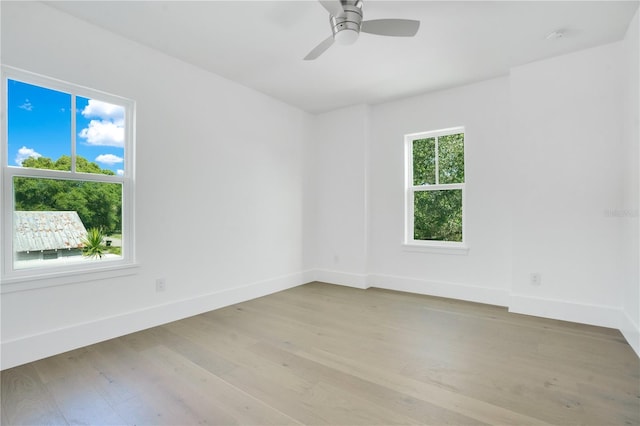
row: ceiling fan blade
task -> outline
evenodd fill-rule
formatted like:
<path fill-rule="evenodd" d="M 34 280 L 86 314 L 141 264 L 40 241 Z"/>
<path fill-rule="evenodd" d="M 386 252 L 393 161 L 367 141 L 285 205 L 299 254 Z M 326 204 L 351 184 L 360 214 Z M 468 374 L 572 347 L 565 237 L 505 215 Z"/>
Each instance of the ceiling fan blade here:
<path fill-rule="evenodd" d="M 379 19 L 375 20 L 362 21 L 361 32 L 363 32 L 378 35 L 388 36 L 409 37 L 415 36 L 420 26 L 420 21 L 404 19 Z"/>
<path fill-rule="evenodd" d="M 344 9 L 340 0 L 319 0 L 320 4 L 333 16 L 338 17 L 344 14 Z"/>
<path fill-rule="evenodd" d="M 304 60 L 313 60 L 320 56 L 323 53 L 330 47 L 334 44 L 334 39 L 333 35 L 323 41 L 319 44 L 304 57 Z"/>

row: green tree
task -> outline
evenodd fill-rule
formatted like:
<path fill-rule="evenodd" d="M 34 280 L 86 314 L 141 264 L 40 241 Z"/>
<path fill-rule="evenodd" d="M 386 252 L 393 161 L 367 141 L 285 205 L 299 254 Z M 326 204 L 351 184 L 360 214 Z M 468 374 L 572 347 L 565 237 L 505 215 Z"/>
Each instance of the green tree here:
<path fill-rule="evenodd" d="M 439 184 L 460 183 L 464 183 L 464 134 L 454 134 L 438 137 L 438 152 L 439 174 Z"/>
<path fill-rule="evenodd" d="M 59 170 L 70 170 L 70 166 L 68 169 L 60 168 L 60 166 L 56 166 L 54 162 L 50 158 L 44 157 L 40 157 L 36 158 L 30 157 L 23 161 L 22 166 L 24 167 L 44 169 Z"/>
<path fill-rule="evenodd" d="M 434 191 L 423 191 L 415 193 L 414 204 L 414 240 L 452 241 L 462 242 L 462 190 L 436 190 Z"/>
<path fill-rule="evenodd" d="M 413 141 L 413 184 L 416 185 L 436 184 L 436 167 L 435 138 L 427 138 Z"/>
<path fill-rule="evenodd" d="M 86 228 L 98 228 L 108 234 L 121 230 L 122 188 L 119 183 L 111 183 L 28 177 L 14 177 L 14 187 L 15 209 L 19 211 L 76 211 Z M 38 168 L 67 171 L 71 170 L 71 158 L 67 156 L 62 156 L 54 162 L 49 158 L 43 157 L 26 159 L 23 163 L 23 167 Z M 78 156 L 76 160 L 76 168 L 78 172 L 114 175 L 112 171 L 102 169 L 95 163 Z"/>
<path fill-rule="evenodd" d="M 440 136 L 435 138 L 420 139 L 413 141 L 413 182 L 414 186 L 442 185 L 464 183 L 464 133 Z M 440 189 L 414 192 L 414 240 L 462 241 L 462 191 L 458 189 Z"/>

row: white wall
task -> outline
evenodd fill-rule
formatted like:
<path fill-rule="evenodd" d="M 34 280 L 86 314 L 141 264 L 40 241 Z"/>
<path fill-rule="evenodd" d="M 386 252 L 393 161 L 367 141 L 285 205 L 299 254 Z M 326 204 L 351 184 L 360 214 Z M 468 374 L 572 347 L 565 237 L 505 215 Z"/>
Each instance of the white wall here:
<path fill-rule="evenodd" d="M 312 243 L 314 268 L 317 272 L 316 279 L 329 282 L 359 287 L 365 287 L 367 235 L 367 160 L 369 121 L 369 106 L 359 105 L 334 111 L 316 116 L 313 125 L 313 146 L 309 152 L 308 171 L 312 177 L 309 192 L 314 199 L 309 218 L 312 225 L 307 231 Z"/>
<path fill-rule="evenodd" d="M 2 368 L 62 351 L 307 282 L 303 262 L 303 160 L 309 135 L 310 115 L 261 94 L 124 39 L 37 2 L 2 2 L 2 63 L 137 100 L 137 175 L 136 198 L 137 251 L 140 265 L 135 275 L 113 279 L 74 283 L 37 290 L 1 294 Z M 167 279 L 167 292 L 156 294 L 154 282 L 159 276 Z"/>
<path fill-rule="evenodd" d="M 513 264 L 511 309 L 517 312 L 616 327 L 619 323 L 619 310 L 622 305 L 623 259 L 623 232 L 620 221 L 608 213 L 622 206 L 625 155 L 622 135 L 623 93 L 621 64 L 623 60 L 622 43 L 615 43 L 518 67 L 511 71 L 511 136 L 514 185 L 512 193 L 513 207 Z M 533 287 L 529 282 L 529 275 L 534 272 L 541 273 L 542 285 Z"/>
<path fill-rule="evenodd" d="M 626 58 L 624 86 L 625 104 L 624 127 L 624 140 L 626 144 L 627 170 L 624 198 L 620 220 L 623 225 L 623 235 L 627 238 L 628 268 L 625 272 L 626 279 L 623 298 L 627 325 L 620 328 L 629 342 L 640 355 L 640 252 L 639 248 L 640 236 L 639 216 L 640 208 L 640 97 L 640 11 L 637 11 L 627 31 L 624 43 L 624 53 Z"/>
<path fill-rule="evenodd" d="M 508 112 L 509 90 L 507 77 L 458 88 L 374 106 L 371 113 L 370 184 L 370 240 L 369 285 L 505 305 L 510 277 L 510 224 L 508 187 L 509 179 L 509 165 Z M 467 255 L 407 251 L 403 248 L 404 210 L 404 134 L 447 128 L 465 125 L 466 190 L 465 197 L 465 239 L 470 249 Z"/>

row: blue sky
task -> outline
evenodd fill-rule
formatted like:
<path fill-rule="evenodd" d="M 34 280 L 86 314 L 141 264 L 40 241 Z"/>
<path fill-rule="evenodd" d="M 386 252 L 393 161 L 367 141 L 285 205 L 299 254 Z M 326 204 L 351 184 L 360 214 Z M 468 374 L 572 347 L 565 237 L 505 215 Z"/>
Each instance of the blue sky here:
<path fill-rule="evenodd" d="M 8 96 L 8 164 L 12 166 L 21 166 L 22 161 L 29 157 L 49 157 L 55 162 L 61 155 L 71 155 L 71 95 L 69 94 L 9 79 Z M 78 155 L 98 164 L 102 168 L 121 174 L 124 167 L 124 107 L 77 96 L 76 101 L 76 151 Z"/>

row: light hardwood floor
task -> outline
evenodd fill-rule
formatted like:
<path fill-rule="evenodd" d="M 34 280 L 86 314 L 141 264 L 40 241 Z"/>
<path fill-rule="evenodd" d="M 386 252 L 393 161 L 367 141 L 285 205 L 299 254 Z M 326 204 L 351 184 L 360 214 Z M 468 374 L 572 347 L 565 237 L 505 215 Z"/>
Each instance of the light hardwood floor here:
<path fill-rule="evenodd" d="M 2 372 L 1 424 L 57 424 L 282 425 L 297 424 L 342 425 L 412 424 L 499 425 L 549 424 L 640 425 L 640 361 L 618 331 L 508 313 L 504 308 L 375 289 L 364 290 L 314 283 L 41 360 Z"/>

